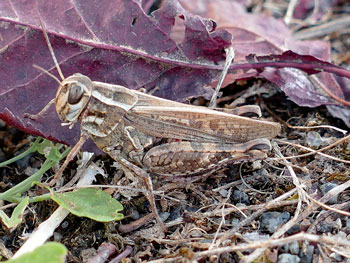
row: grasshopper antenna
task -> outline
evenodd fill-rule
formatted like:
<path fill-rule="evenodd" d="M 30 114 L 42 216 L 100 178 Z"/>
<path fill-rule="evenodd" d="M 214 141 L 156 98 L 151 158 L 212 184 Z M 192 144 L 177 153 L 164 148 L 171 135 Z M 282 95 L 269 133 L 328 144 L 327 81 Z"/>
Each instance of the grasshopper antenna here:
<path fill-rule="evenodd" d="M 39 66 L 34 64 L 33 67 L 41 71 L 46 74 L 52 78 L 60 85 L 61 83 L 59 79 L 55 76 L 46 70 Z"/>
<path fill-rule="evenodd" d="M 45 39 L 51 55 L 55 64 L 57 70 L 62 80 L 64 80 L 65 79 L 60 67 L 58 63 L 49 40 L 45 27 L 40 15 L 38 11 L 37 13 L 41 27 L 42 28 Z M 37 114 L 33 115 L 25 113 L 24 116 L 34 120 L 38 119 L 46 113 L 47 112 L 51 105 L 55 103 L 55 99 L 53 99 Z M 61 85 L 61 81 L 55 76 L 46 70 L 41 67 L 37 65 L 33 65 L 34 68 L 39 69 L 39 70 L 53 78 L 60 85 Z"/>
<path fill-rule="evenodd" d="M 64 80 L 65 79 L 63 74 L 58 63 L 55 55 L 49 40 L 44 24 L 40 16 L 39 12 L 38 11 L 38 15 L 41 27 L 43 31 L 44 36 L 48 47 L 52 58 L 55 64 L 57 70 L 62 80 Z M 37 66 L 36 68 L 38 68 Z M 56 77 L 55 79 L 57 79 Z"/>

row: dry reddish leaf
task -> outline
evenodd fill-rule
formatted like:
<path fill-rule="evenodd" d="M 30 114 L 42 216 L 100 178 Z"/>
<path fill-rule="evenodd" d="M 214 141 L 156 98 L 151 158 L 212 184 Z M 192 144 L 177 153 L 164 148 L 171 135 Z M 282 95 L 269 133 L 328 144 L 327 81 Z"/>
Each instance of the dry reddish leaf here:
<path fill-rule="evenodd" d="M 350 76 L 349 72 L 329 63 L 329 44 L 321 41 L 295 41 L 286 26 L 281 22 L 261 14 L 247 14 L 240 5 L 231 1 L 220 0 L 214 1 L 201 1 L 201 10 L 196 5 L 198 1 L 181 1 L 188 11 L 176 1 L 165 1 L 160 8 L 149 16 L 137 0 L 118 0 L 103 2 L 92 0 L 83 0 L 72 2 L 68 0 L 62 0 L 46 2 L 42 1 L 29 0 L 12 2 L 0 1 L 0 78 L 2 82 L 0 89 L 0 118 L 22 130 L 54 140 L 72 144 L 79 138 L 79 125 L 75 126 L 73 130 L 61 126 L 53 106 L 42 119 L 35 121 L 24 118 L 24 113 L 37 114 L 55 95 L 58 85 L 53 79 L 34 68 L 33 64 L 38 65 L 57 75 L 39 24 L 38 13 L 47 28 L 54 51 L 65 76 L 78 72 L 87 75 L 93 80 L 122 85 L 132 89 L 145 88 L 158 96 L 180 101 L 199 96 L 210 97 L 212 90 L 209 86 L 217 79 L 225 59 L 224 49 L 232 43 L 236 53 L 235 61 L 230 68 L 232 73 L 227 79 L 231 82 L 241 78 L 262 76 L 276 84 L 297 104 L 305 106 L 331 105 L 332 113 L 346 121 L 350 112 L 344 106 L 349 98 L 349 89 L 345 82 L 327 73 L 317 76 L 320 85 L 316 86 L 301 70 L 309 74 L 324 71 L 332 72 L 342 76 Z M 201 16 L 208 16 L 216 20 L 206 19 Z M 280 69 L 286 67 L 299 69 Z M 194 14 L 199 11 L 200 17 Z M 87 145 L 87 149 L 95 149 Z"/>
<path fill-rule="evenodd" d="M 232 45 L 235 50 L 235 63 L 244 64 L 252 53 L 255 57 L 264 56 L 257 61 L 265 60 L 266 64 L 259 68 L 257 64 L 250 65 L 250 69 L 258 69 L 254 71 L 240 70 L 244 68 L 236 65 L 231 66 L 231 72 L 226 79 L 225 85 L 231 83 L 238 79 L 256 77 L 263 77 L 280 87 L 292 101 L 301 106 L 315 107 L 322 105 L 326 105 L 333 116 L 340 118 L 350 127 L 349 115 L 350 100 L 349 71 L 337 72 L 337 66 L 329 64 L 323 62 L 330 62 L 330 44 L 325 41 L 302 41 L 296 40 L 284 22 L 262 14 L 248 14 L 241 5 L 233 1 L 219 0 L 215 1 L 205 0 L 197 0 L 191 1 L 179 0 L 185 8 L 204 17 L 210 17 L 216 21 L 219 29 L 225 29 L 233 35 Z M 319 69 L 320 59 L 325 68 L 323 68 L 324 73 L 320 73 L 310 79 L 304 72 L 312 75 L 314 69 Z M 328 1 L 328 4 L 334 4 L 335 1 Z M 340 74 L 338 76 L 326 72 Z M 282 56 L 274 56 L 282 53 Z M 295 67 L 291 69 L 286 67 Z"/>
<path fill-rule="evenodd" d="M 220 68 L 217 64 L 225 59 L 224 49 L 230 45 L 231 35 L 223 30 L 217 30 L 213 21 L 196 16 L 183 9 L 176 1 L 168 1 L 151 16 L 147 15 L 138 1 L 120 0 L 102 2 L 91 0 L 71 1 L 67 0 L 49 1 L 12 1 L 0 1 L 0 51 L 0 78 L 2 82 L 0 89 L 0 118 L 22 130 L 54 140 L 73 144 L 79 136 L 79 129 L 78 125 L 72 130 L 62 127 L 53 106 L 44 118 L 36 121 L 23 118 L 24 113 L 36 114 L 55 96 L 57 84 L 53 79 L 34 68 L 34 63 L 57 75 L 39 24 L 39 14 L 42 19 L 50 36 L 50 41 L 65 77 L 77 72 L 87 75 L 93 80 L 122 85 L 134 89 L 144 88 L 153 90 L 155 95 L 181 101 L 199 95 L 210 97 L 212 90 L 206 87 L 219 73 Z M 184 30 L 181 42 L 176 42 L 172 37 L 175 17 L 183 20 Z"/>

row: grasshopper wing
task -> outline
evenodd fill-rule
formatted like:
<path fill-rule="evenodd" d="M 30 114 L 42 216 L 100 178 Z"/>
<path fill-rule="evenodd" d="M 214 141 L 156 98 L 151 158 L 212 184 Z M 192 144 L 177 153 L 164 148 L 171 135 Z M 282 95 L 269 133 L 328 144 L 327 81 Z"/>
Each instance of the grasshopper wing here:
<path fill-rule="evenodd" d="M 197 106 L 190 106 L 183 104 L 179 106 L 138 106 L 138 102 L 123 118 L 131 125 L 147 134 L 159 137 L 180 139 L 193 140 L 197 141 L 201 140 L 209 142 L 218 142 L 218 141 L 230 143 L 239 142 L 245 142 L 253 139 L 262 138 L 273 138 L 280 132 L 280 125 L 277 123 L 261 120 L 254 119 L 217 111 Z"/>

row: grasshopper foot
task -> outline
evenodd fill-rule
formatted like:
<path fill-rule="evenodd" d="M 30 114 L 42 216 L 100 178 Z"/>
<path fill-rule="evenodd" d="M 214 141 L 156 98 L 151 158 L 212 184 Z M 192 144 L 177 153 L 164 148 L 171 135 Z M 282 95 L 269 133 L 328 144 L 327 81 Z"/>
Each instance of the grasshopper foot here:
<path fill-rule="evenodd" d="M 36 120 L 39 119 L 40 115 L 39 117 L 39 114 L 37 114 L 33 115 L 28 113 L 24 113 L 23 117 L 26 118 L 28 118 L 32 120 Z"/>
<path fill-rule="evenodd" d="M 27 118 L 34 120 L 36 120 L 43 116 L 49 109 L 51 105 L 55 103 L 55 99 L 52 99 L 40 112 L 34 115 L 28 114 L 29 113 L 24 113 L 24 117 Z"/>

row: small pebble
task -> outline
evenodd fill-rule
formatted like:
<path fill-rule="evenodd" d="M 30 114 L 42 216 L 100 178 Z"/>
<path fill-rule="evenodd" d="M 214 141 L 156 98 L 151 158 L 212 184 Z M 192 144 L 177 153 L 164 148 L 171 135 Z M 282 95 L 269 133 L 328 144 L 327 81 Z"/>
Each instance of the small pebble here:
<path fill-rule="evenodd" d="M 259 221 L 260 219 L 260 230 L 267 232 L 271 234 L 275 232 L 279 226 L 287 222 L 290 218 L 290 213 L 288 212 L 282 212 L 284 213 L 278 212 L 266 212 L 261 215 Z"/>
<path fill-rule="evenodd" d="M 301 260 L 302 263 L 312 263 L 312 260 L 314 252 L 314 246 L 310 245 L 308 245 L 304 254 L 303 250 L 300 251 L 299 256 Z"/>
<path fill-rule="evenodd" d="M 329 182 L 320 186 L 321 191 L 323 194 L 324 195 L 332 189 L 337 186 L 339 185 Z M 339 194 L 338 196 L 338 194 L 336 195 L 330 199 L 327 203 L 333 205 L 331 204 L 336 204 L 338 199 Z"/>
<path fill-rule="evenodd" d="M 299 253 L 299 243 L 296 241 L 294 241 L 290 243 L 289 246 L 289 250 L 291 254 L 298 255 Z"/>
<path fill-rule="evenodd" d="M 140 217 L 140 215 L 138 211 L 136 210 L 138 209 L 132 209 L 131 214 L 130 216 L 132 220 L 138 220 Z"/>
<path fill-rule="evenodd" d="M 346 221 L 346 228 L 349 232 L 350 230 L 350 218 L 347 218 Z"/>
<path fill-rule="evenodd" d="M 58 242 L 62 240 L 63 239 L 63 235 L 57 232 L 54 232 L 53 235 L 54 241 Z"/>
<path fill-rule="evenodd" d="M 28 154 L 22 158 L 20 159 L 15 162 L 16 164 L 22 171 L 26 169 L 30 164 L 30 159 L 33 154 L 34 153 L 30 153 Z M 20 152 L 16 152 L 15 154 L 16 156 L 22 152 L 24 151 L 24 150 Z"/>
<path fill-rule="evenodd" d="M 196 206 L 187 206 L 189 205 L 185 206 L 185 211 L 190 212 L 197 212 L 199 208 Z"/>
<path fill-rule="evenodd" d="M 287 231 L 287 234 L 292 235 L 300 232 L 301 230 L 301 228 L 299 224 L 297 224 L 293 226 Z"/>
<path fill-rule="evenodd" d="M 32 175 L 38 171 L 40 170 L 38 168 L 34 168 L 29 166 L 27 167 L 26 167 L 24 171 L 25 175 L 29 177 L 30 176 Z"/>
<path fill-rule="evenodd" d="M 224 198 L 226 198 L 228 194 L 228 191 L 225 189 L 223 189 L 219 191 L 220 195 Z"/>
<path fill-rule="evenodd" d="M 231 222 L 231 225 L 235 226 L 239 224 L 240 222 L 241 221 L 237 218 L 233 218 Z"/>
<path fill-rule="evenodd" d="M 343 262 L 343 257 L 340 255 L 336 253 L 331 253 L 330 256 L 331 260 L 332 259 L 336 262 Z"/>
<path fill-rule="evenodd" d="M 307 133 L 306 139 L 306 143 L 307 143 L 309 147 L 313 147 L 317 148 L 321 146 L 323 142 L 323 140 L 321 136 L 318 132 L 312 131 L 311 131 Z"/>
<path fill-rule="evenodd" d="M 240 203 L 247 205 L 250 205 L 249 196 L 244 192 L 237 190 L 236 190 L 233 192 L 232 199 L 235 204 Z"/>
<path fill-rule="evenodd" d="M 278 256 L 278 263 L 298 263 L 300 262 L 300 258 L 298 256 L 285 253 Z"/>
<path fill-rule="evenodd" d="M 170 214 L 169 212 L 162 212 L 160 213 L 159 214 L 159 215 L 161 219 L 163 222 L 167 220 L 169 218 Z"/>
<path fill-rule="evenodd" d="M 170 213 L 169 220 L 171 221 L 175 220 L 180 217 L 181 217 L 182 213 L 181 214 L 182 209 L 179 205 L 178 207 L 176 207 L 170 211 Z"/>
<path fill-rule="evenodd" d="M 327 233 L 332 232 L 333 227 L 334 223 L 335 222 L 327 222 L 331 219 L 328 219 L 328 221 L 326 220 L 321 221 L 320 223 L 316 225 L 316 230 L 320 233 Z"/>
<path fill-rule="evenodd" d="M 68 227 L 69 226 L 69 222 L 65 220 L 65 221 L 62 222 L 61 226 L 63 229 Z"/>

